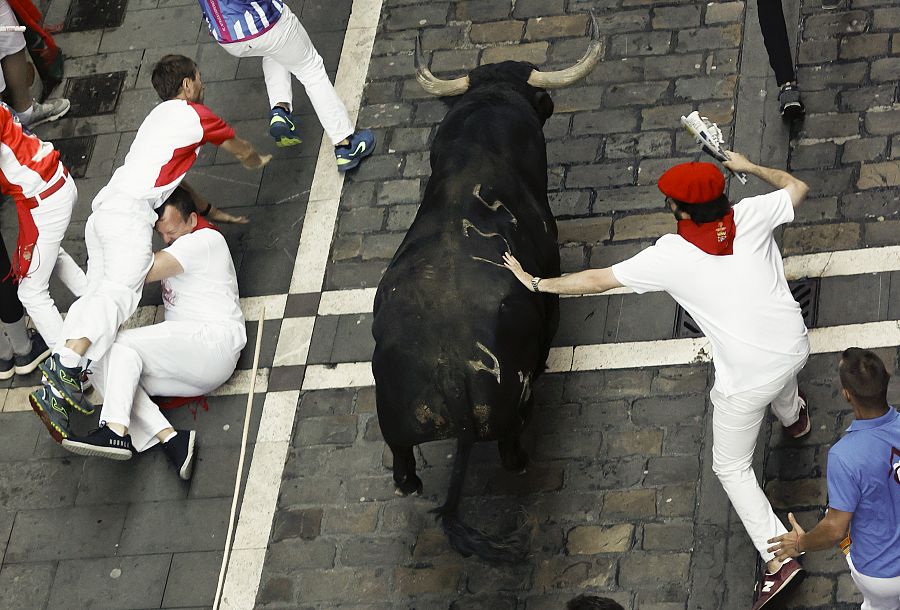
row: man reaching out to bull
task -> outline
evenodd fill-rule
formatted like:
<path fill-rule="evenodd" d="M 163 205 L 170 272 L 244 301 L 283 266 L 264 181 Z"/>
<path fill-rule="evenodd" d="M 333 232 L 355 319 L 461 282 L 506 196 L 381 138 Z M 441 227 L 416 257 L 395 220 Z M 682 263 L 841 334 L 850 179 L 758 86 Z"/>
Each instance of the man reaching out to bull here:
<path fill-rule="evenodd" d="M 664 173 L 657 185 L 678 222 L 678 235 L 663 235 L 655 245 L 612 267 L 586 270 L 561 277 L 544 279 L 528 274 L 509 252 L 504 255 L 505 264 L 529 290 L 559 294 L 595 294 L 624 285 L 638 293 L 664 290 L 689 312 L 711 343 L 716 379 L 710 395 L 713 406 L 713 468 L 768 569 L 759 584 L 753 610 L 761 609 L 803 571 L 794 558 L 781 563 L 767 548 L 769 539 L 787 533 L 758 484 L 751 465 L 758 432 L 769 404 L 788 435 L 799 439 L 811 430 L 806 401 L 799 395 L 796 376 L 809 356 L 809 342 L 801 311 L 788 286 L 773 229 L 794 219 L 794 209 L 805 199 L 809 186 L 783 171 L 758 166 L 733 151 L 727 169 L 755 175 L 779 190 L 742 200 L 732 207 L 724 194 L 725 178 L 714 164 L 693 162 L 676 165 Z"/>

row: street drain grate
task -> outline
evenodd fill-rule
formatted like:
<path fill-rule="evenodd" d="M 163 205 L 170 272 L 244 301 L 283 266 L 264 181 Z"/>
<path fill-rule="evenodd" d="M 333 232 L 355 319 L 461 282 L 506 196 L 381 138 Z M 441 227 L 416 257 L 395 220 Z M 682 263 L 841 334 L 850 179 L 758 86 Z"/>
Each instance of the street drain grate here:
<path fill-rule="evenodd" d="M 807 328 L 813 328 L 817 321 L 817 313 L 819 289 L 819 278 L 814 278 L 788 282 L 792 294 L 800 306 L 802 315 Z M 694 338 L 704 336 L 699 327 L 688 312 L 679 305 L 677 307 L 674 334 L 674 338 Z"/>
<path fill-rule="evenodd" d="M 79 137 L 58 139 L 53 139 L 53 145 L 60 153 L 62 163 L 70 172 L 76 178 L 84 178 L 92 154 L 96 139 L 96 136 Z"/>
<path fill-rule="evenodd" d="M 70 100 L 71 108 L 66 117 L 82 117 L 114 113 L 123 87 L 127 72 L 121 71 L 110 73 L 68 78 L 64 96 Z"/>
<path fill-rule="evenodd" d="M 126 9 L 128 4 L 127 0 L 72 0 L 67 13 L 64 24 L 64 32 L 84 31 L 95 29 L 120 27 L 123 23 Z"/>

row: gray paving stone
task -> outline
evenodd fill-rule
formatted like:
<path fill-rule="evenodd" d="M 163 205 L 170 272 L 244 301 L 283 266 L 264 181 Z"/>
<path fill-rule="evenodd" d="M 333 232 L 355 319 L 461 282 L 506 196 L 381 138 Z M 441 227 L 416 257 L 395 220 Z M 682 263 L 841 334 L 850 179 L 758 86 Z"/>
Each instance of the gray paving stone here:
<path fill-rule="evenodd" d="M 279 334 L 281 329 L 281 320 L 266 320 L 263 329 L 262 345 L 259 356 L 258 368 L 269 368 L 273 365 L 275 351 Z M 258 328 L 258 322 L 246 322 L 247 344 L 241 354 L 236 366 L 238 370 L 248 369 L 252 368 L 256 344 L 256 339 Z"/>
<path fill-rule="evenodd" d="M 120 504 L 97 505 L 22 511 L 17 513 L 4 560 L 4 564 L 88 557 L 112 557 L 119 552 L 119 544 L 126 512 L 126 505 Z M 59 524 L 65 524 L 65 535 L 60 537 Z"/>
<path fill-rule="evenodd" d="M 211 552 L 183 553 L 176 553 L 172 556 L 171 563 L 168 567 L 168 576 L 165 582 L 165 590 L 162 602 L 163 607 L 203 606 L 211 603 L 214 597 L 222 555 L 221 550 Z"/>
<path fill-rule="evenodd" d="M 0 429 L 4 429 L 4 443 L 0 444 L 0 461 L 4 462 L 16 460 L 26 460 L 32 457 L 39 434 L 44 434 L 44 426 L 35 426 L 36 420 L 31 412 L 20 412 L 16 413 L 0 413 Z"/>
<path fill-rule="evenodd" d="M 662 292 L 642 295 L 614 295 L 609 298 L 605 331 L 605 343 L 612 343 L 632 341 L 655 340 L 671 338 L 674 326 L 676 303 L 666 294 Z"/>
<path fill-rule="evenodd" d="M 48 563 L 4 564 L 0 569 L 0 597 L 6 607 L 24 610 L 42 610 L 47 607 L 51 587 L 56 569 L 56 562 Z"/>
<path fill-rule="evenodd" d="M 827 326 L 867 322 L 887 319 L 891 281 L 890 274 L 869 274 L 863 275 L 823 278 L 820 283 L 818 310 L 818 326 Z M 872 297 L 861 300 L 856 297 L 862 293 Z"/>
<path fill-rule="evenodd" d="M 245 395 L 207 397 L 209 410 L 197 410 L 196 419 L 189 409 L 183 407 L 165 412 L 166 416 L 175 428 L 196 430 L 198 441 L 202 447 L 219 446 L 232 446 L 240 444 L 247 400 Z M 249 438 L 256 438 L 264 400 L 263 394 L 256 394 L 253 402 Z"/>
<path fill-rule="evenodd" d="M 179 499 L 186 498 L 188 489 L 178 477 L 165 455 L 158 451 L 149 451 L 126 462 L 118 462 L 96 458 L 86 460 L 75 501 L 76 505 L 96 505 Z"/>
<path fill-rule="evenodd" d="M 225 532 L 230 506 L 230 498 L 205 498 L 200 499 L 130 504 L 118 551 L 124 555 L 143 553 L 164 553 L 202 551 L 214 551 L 224 546 Z"/>
<path fill-rule="evenodd" d="M 62 461 L 52 460 L 39 460 L 8 462 L 3 467 L 3 476 L 0 480 L 0 501 L 5 510 L 27 510 L 70 506 L 74 501 L 83 463 L 81 457 Z M 32 424 L 39 426 L 39 422 L 35 420 Z"/>
<path fill-rule="evenodd" d="M 197 41 L 201 31 L 201 12 L 192 6 L 154 9 L 152 17 L 142 12 L 128 12 L 122 27 L 105 31 L 99 48 L 100 52 L 125 51 L 123 50 L 152 48 L 174 44 L 189 44 Z M 163 37 L 159 36 L 159 31 L 166 31 L 167 35 Z"/>
<path fill-rule="evenodd" d="M 104 559 L 82 559 L 70 561 L 61 561 L 57 569 L 50 595 L 49 607 L 73 609 L 93 607 L 145 608 L 149 605 L 158 606 L 162 599 L 167 574 L 172 558 L 171 554 L 157 555 L 144 555 L 136 557 L 120 557 Z"/>

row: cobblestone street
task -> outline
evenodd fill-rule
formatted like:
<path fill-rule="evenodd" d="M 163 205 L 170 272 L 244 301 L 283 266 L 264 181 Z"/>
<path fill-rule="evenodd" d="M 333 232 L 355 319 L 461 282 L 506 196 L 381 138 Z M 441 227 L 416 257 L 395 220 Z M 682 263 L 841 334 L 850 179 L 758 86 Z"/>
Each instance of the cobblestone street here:
<path fill-rule="evenodd" d="M 206 87 L 206 103 L 273 160 L 264 170 L 244 171 L 225 153 L 207 146 L 187 179 L 216 205 L 251 217 L 251 224 L 222 228 L 234 255 L 250 340 L 231 382 L 209 400 L 209 412 L 173 411 L 175 424 L 198 429 L 201 458 L 191 484 L 179 482 L 160 451 L 120 464 L 73 456 L 53 444 L 26 402 L 38 375 L 0 384 L 0 558 L 0 608 L 211 608 L 225 539 L 256 332 L 265 305 L 264 330 L 241 509 L 222 608 L 556 610 L 584 591 L 613 598 L 629 610 L 750 610 L 759 558 L 711 468 L 711 364 L 698 358 L 641 360 L 643 351 L 671 355 L 675 340 L 689 336 L 676 303 L 663 293 L 564 298 L 548 371 L 535 385 L 535 410 L 523 442 L 532 462 L 521 476 L 502 470 L 495 442 L 475 446 L 460 504 L 466 521 L 489 532 L 511 530 L 523 517 L 532 525 L 532 553 L 522 565 L 498 568 L 453 552 L 432 513 L 445 499 L 455 442 L 428 443 L 415 449 L 424 488 L 422 497 L 395 497 L 388 451 L 377 421 L 371 371 L 373 291 L 415 215 L 430 173 L 429 146 L 448 107 L 416 83 L 412 49 L 418 34 L 434 75 L 452 79 L 482 64 L 517 58 L 547 70 L 570 66 L 587 49 L 590 8 L 599 22 L 603 57 L 584 82 L 551 92 L 556 110 L 545 126 L 551 204 L 558 223 L 563 272 L 607 266 L 637 252 L 677 226 L 655 184 L 669 166 L 701 157 L 678 118 L 695 110 L 717 122 L 734 148 L 761 164 L 788 170 L 810 184 L 811 195 L 779 236 L 790 280 L 806 279 L 816 298 L 806 310 L 814 352 L 799 379 L 811 407 L 812 433 L 797 442 L 767 422 L 757 447 L 755 469 L 780 517 L 791 511 L 808 527 L 825 513 L 825 456 L 853 418 L 839 391 L 836 352 L 853 344 L 875 348 L 893 374 L 899 373 L 900 259 L 892 247 L 900 245 L 900 13 L 896 0 L 857 0 L 826 14 L 817 0 L 783 0 L 808 116 L 791 127 L 779 118 L 776 87 L 759 31 L 756 0 L 700 3 L 680 0 L 286 0 L 305 25 L 358 126 L 375 130 L 377 151 L 342 181 L 335 176 L 333 155 L 300 84 L 294 85 L 304 144 L 277 149 L 267 134 L 267 102 L 259 58 L 234 59 L 211 41 L 194 0 L 130 0 L 119 24 L 56 35 L 67 57 L 63 92 L 75 98 L 79 79 L 105 74 L 106 106 L 39 127 L 38 135 L 55 143 L 78 179 L 79 201 L 64 247 L 84 264 L 83 233 L 92 198 L 121 163 L 141 120 L 157 102 L 148 73 L 162 54 L 175 51 L 197 58 Z M 850 610 L 862 601 L 838 549 L 805 555 L 806 579 L 780 607 L 814 610 Z M 44 1 L 48 23 L 72 23 L 69 0 Z M 155 319 L 159 290 L 147 289 L 135 325 Z M 10 204 L 0 214 L 7 247 L 15 241 L 15 212 Z M 745 187 L 732 180 L 731 200 L 768 190 L 753 178 Z M 895 381 L 888 398 L 900 399 Z"/>

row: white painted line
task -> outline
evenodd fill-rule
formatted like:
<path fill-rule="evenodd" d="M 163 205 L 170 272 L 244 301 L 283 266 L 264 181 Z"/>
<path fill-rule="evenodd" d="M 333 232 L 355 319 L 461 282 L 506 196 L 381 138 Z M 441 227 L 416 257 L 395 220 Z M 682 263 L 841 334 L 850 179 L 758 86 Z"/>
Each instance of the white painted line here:
<path fill-rule="evenodd" d="M 336 365 L 308 365 L 305 372 L 303 390 L 327 389 L 350 387 L 361 387 L 375 385 L 370 362 L 354 362 L 352 363 L 340 363 Z"/>
<path fill-rule="evenodd" d="M 376 292 L 375 288 L 328 291 L 322 293 L 318 309 L 318 315 L 336 315 L 372 312 Z"/>
<path fill-rule="evenodd" d="M 694 364 L 710 361 L 709 342 L 706 338 L 695 338 L 577 346 L 555 347 L 550 350 L 547 373 L 556 373 L 614 369 L 624 369 Z M 851 346 L 873 349 L 900 345 L 900 321 L 884 321 L 809 329 L 811 353 L 816 354 L 840 352 Z M 349 387 L 362 387 L 374 385 L 370 362 L 340 363 L 336 366 L 312 365 L 307 367 L 304 389 L 333 389 Z"/>
<path fill-rule="evenodd" d="M 282 323 L 274 358 L 274 366 L 302 365 L 306 363 L 312 335 L 315 319 L 314 317 L 300 317 L 296 318 L 285 318 Z"/>
<path fill-rule="evenodd" d="M 248 610 L 254 607 L 259 587 L 283 472 L 288 453 L 290 435 L 299 392 L 284 392 L 266 401 L 246 486 L 232 554 L 230 558 L 223 591 L 222 608 Z M 336 169 L 332 144 L 323 137 L 320 148 L 290 285 L 290 294 L 321 292 L 338 213 L 343 177 Z M 354 120 L 358 115 L 383 0 L 353 0 L 334 87 Z M 281 324 L 274 365 L 305 364 L 315 318 L 286 318 Z M 302 388 L 307 388 L 308 371 Z"/>
<path fill-rule="evenodd" d="M 806 278 L 817 278 L 900 271 L 900 246 L 882 247 L 793 256 L 784 258 L 784 266 L 786 278 L 791 281 Z M 322 293 L 318 313 L 322 315 L 340 315 L 372 312 L 376 288 L 327 291 Z M 620 294 L 631 294 L 632 290 L 623 287 L 604 292 L 601 296 Z M 589 295 L 563 295 L 563 298 L 582 298 Z"/>
<path fill-rule="evenodd" d="M 246 610 L 254 608 L 266 553 L 264 549 L 234 549 L 230 555 L 228 573 L 223 589 L 222 599 L 220 607 L 223 610 Z"/>

